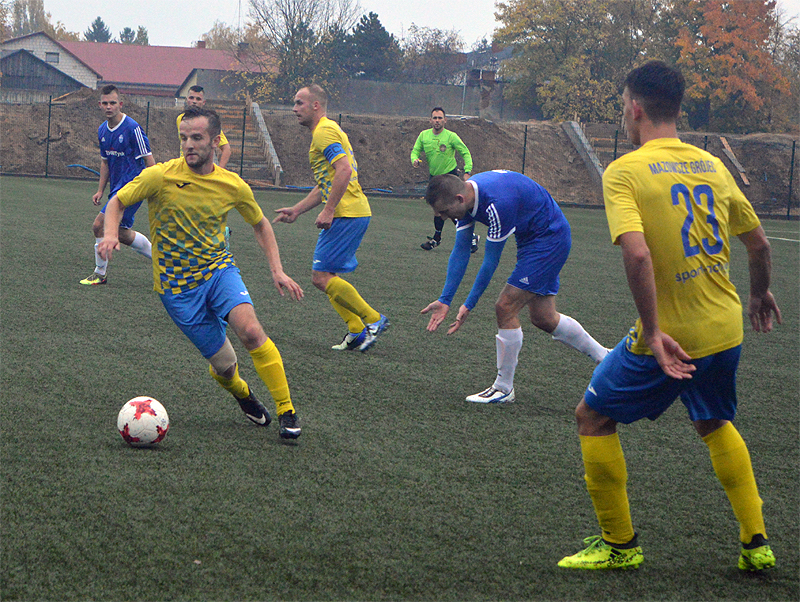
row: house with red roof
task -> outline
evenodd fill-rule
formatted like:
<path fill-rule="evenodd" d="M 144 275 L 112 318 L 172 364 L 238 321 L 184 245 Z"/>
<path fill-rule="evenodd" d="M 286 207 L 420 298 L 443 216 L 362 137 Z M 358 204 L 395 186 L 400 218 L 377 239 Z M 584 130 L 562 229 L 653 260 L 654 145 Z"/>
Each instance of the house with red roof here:
<path fill-rule="evenodd" d="M 262 72 L 258 66 L 249 65 L 242 55 L 226 51 L 207 49 L 202 42 L 192 48 L 165 46 L 145 46 L 129 44 L 57 41 L 42 31 L 5 41 L 0 46 L 4 56 L 20 50 L 26 50 L 35 57 L 91 89 L 96 89 L 108 84 L 115 84 L 123 93 L 174 98 L 179 95 L 179 90 L 194 73 L 201 72 L 215 73 L 236 72 Z M 29 82 L 33 89 L 38 89 L 33 80 Z"/>

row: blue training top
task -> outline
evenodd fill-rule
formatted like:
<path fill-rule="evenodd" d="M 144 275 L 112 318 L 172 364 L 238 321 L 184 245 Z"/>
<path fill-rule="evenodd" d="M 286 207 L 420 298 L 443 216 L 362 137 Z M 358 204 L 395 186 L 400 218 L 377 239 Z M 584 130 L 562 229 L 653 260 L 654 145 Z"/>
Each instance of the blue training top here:
<path fill-rule="evenodd" d="M 98 128 L 98 136 L 101 157 L 106 160 L 108 164 L 110 189 L 108 197 L 110 198 L 121 188 L 136 177 L 145 168 L 144 157 L 151 154 L 149 141 L 137 122 L 125 114 L 120 123 L 111 130 L 108 126 L 108 122 L 104 121 Z"/>
<path fill-rule="evenodd" d="M 560 208 L 545 188 L 523 174 L 504 170 L 495 170 L 474 175 L 468 181 L 475 189 L 475 203 L 471 212 L 458 221 L 456 241 L 449 260 L 446 281 L 439 299 L 442 304 L 450 305 L 463 277 L 470 258 L 470 247 L 475 221 L 482 223 L 488 226 L 484 260 L 464 306 L 472 310 L 487 287 L 498 265 L 506 240 L 514 233 L 518 248 L 539 237 L 560 229 L 567 220 Z"/>

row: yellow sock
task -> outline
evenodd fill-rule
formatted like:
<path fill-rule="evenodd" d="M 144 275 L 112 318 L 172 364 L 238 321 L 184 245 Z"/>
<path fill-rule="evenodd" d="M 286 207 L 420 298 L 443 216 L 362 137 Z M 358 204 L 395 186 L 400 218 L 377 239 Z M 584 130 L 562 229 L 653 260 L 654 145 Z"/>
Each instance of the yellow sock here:
<path fill-rule="evenodd" d="M 360 317 L 339 304 L 331 297 L 329 296 L 329 300 L 332 306 L 344 321 L 347 324 L 349 332 L 355 334 L 360 333 L 365 328 L 365 324 Z"/>
<path fill-rule="evenodd" d="M 290 396 L 289 387 L 280 353 L 269 337 L 263 345 L 250 352 L 256 371 L 269 389 L 275 403 L 278 416 L 288 411 L 295 411 Z"/>
<path fill-rule="evenodd" d="M 369 324 L 374 323 L 380 320 L 380 314 L 371 307 L 359 294 L 355 287 L 340 277 L 337 276 L 330 279 L 325 291 L 334 307 L 338 305 L 360 318 L 364 324 Z"/>
<path fill-rule="evenodd" d="M 235 371 L 233 377 L 230 379 L 226 379 L 215 372 L 212 365 L 209 364 L 209 371 L 212 377 L 225 389 L 231 393 L 236 397 L 240 399 L 246 398 L 250 393 L 248 384 L 240 377 L 238 369 L 238 364 L 235 365 Z"/>
<path fill-rule="evenodd" d="M 762 513 L 762 501 L 759 496 L 749 453 L 745 443 L 732 423 L 728 423 L 703 438 L 709 449 L 713 468 L 727 495 L 740 526 L 740 539 L 742 543 L 748 544 L 756 533 L 767 536 Z"/>
<path fill-rule="evenodd" d="M 591 436 L 580 436 L 580 440 L 585 471 L 585 479 L 602 532 L 603 538 L 610 543 L 624 544 L 630 542 L 635 535 L 632 524 L 626 487 L 627 477 L 627 469 L 618 434 L 597 437 Z"/>

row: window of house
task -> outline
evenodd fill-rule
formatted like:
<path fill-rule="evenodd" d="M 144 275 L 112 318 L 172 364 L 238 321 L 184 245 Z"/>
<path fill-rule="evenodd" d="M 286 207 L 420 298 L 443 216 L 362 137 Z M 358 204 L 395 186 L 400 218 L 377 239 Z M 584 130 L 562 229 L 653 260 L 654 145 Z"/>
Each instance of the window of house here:
<path fill-rule="evenodd" d="M 59 62 L 59 53 L 57 52 L 46 52 L 46 62 L 51 63 L 58 64 Z"/>

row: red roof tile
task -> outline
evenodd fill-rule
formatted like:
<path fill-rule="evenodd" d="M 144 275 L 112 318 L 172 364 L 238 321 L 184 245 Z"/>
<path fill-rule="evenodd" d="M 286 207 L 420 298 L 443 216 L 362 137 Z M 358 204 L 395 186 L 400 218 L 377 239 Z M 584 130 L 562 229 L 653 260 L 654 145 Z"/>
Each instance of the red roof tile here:
<path fill-rule="evenodd" d="M 62 46 L 99 74 L 104 81 L 173 86 L 177 89 L 193 69 L 243 70 L 241 65 L 233 55 L 225 51 L 208 49 L 162 46 L 145 46 L 126 44 L 59 41 Z"/>

